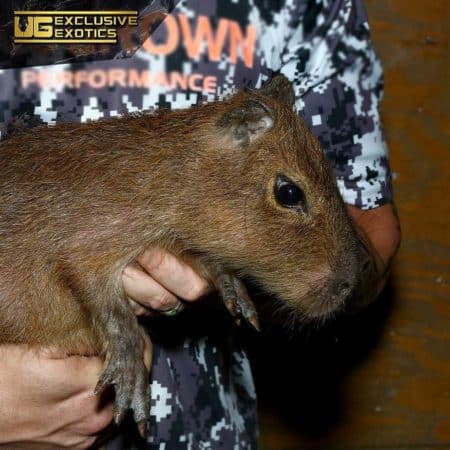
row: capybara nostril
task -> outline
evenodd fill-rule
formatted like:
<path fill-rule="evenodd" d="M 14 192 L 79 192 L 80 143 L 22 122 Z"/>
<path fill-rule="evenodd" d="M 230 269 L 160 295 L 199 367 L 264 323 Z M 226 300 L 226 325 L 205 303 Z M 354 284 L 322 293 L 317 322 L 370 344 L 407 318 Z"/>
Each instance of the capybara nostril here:
<path fill-rule="evenodd" d="M 332 295 L 337 296 L 344 296 L 349 294 L 351 289 L 351 287 L 350 283 L 346 280 L 339 279 L 332 282 L 332 283 L 330 291 L 331 291 Z"/>
<path fill-rule="evenodd" d="M 370 268 L 371 260 L 370 258 L 367 258 L 363 264 L 362 269 L 363 271 L 367 271 Z"/>

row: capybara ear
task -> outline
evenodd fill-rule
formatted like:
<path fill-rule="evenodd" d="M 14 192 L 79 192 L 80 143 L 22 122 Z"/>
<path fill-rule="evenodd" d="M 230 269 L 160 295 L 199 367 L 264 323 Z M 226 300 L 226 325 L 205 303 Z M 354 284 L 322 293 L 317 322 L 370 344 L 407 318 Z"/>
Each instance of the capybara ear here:
<path fill-rule="evenodd" d="M 270 97 L 281 102 L 293 106 L 295 99 L 295 95 L 292 83 L 282 74 L 278 74 L 271 79 L 262 86 L 257 92 L 265 96 Z"/>
<path fill-rule="evenodd" d="M 218 123 L 221 128 L 225 129 L 227 133 L 235 143 L 242 146 L 246 146 L 271 128 L 273 124 L 273 120 L 269 108 L 260 101 L 253 99 L 247 99 L 240 106 L 234 107 L 225 113 L 221 118 Z"/>

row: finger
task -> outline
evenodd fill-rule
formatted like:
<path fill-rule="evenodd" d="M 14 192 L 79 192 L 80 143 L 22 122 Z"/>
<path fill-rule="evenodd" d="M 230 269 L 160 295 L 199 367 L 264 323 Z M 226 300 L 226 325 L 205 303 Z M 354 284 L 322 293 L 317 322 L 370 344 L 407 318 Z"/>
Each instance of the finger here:
<path fill-rule="evenodd" d="M 132 298 L 128 297 L 128 301 L 135 315 L 140 317 L 144 317 L 152 315 L 152 311 L 134 300 Z"/>
<path fill-rule="evenodd" d="M 82 396 L 89 397 L 93 397 L 94 388 L 103 369 L 104 363 L 103 358 L 97 357 L 73 356 L 55 359 L 51 348 L 44 348 L 39 354 L 35 352 L 28 352 L 27 365 L 27 371 L 29 375 L 28 385 L 38 391 L 45 397 L 47 402 L 57 402 L 64 401 L 70 398 Z M 76 374 L 76 376 L 68 376 L 68 374 Z"/>
<path fill-rule="evenodd" d="M 188 265 L 170 253 L 162 249 L 156 248 L 146 249 L 137 259 L 143 268 L 163 287 L 177 296 L 188 301 L 193 301 L 203 296 L 209 292 L 211 288 L 207 281 L 201 277 Z"/>
<path fill-rule="evenodd" d="M 150 276 L 137 264 L 130 264 L 124 269 L 122 278 L 124 288 L 128 296 L 145 307 L 160 311 L 170 310 L 178 305 L 179 301 L 176 296 L 162 286 Z"/>

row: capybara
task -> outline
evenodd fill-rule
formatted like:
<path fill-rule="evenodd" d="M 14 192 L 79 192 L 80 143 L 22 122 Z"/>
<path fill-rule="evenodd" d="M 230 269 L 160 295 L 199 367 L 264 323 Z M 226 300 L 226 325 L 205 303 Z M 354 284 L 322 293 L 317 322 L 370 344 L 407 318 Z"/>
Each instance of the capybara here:
<path fill-rule="evenodd" d="M 227 99 L 184 110 L 152 112 L 80 124 L 61 124 L 41 127 L 7 138 L 0 146 L 0 343 L 26 343 L 35 347 L 55 346 L 71 354 L 88 350 L 105 356 L 105 367 L 96 390 L 113 383 L 116 391 L 116 419 L 120 420 L 127 408 L 133 410 L 135 419 L 143 432 L 149 416 L 148 375 L 142 359 L 142 333 L 122 287 L 122 271 L 145 247 L 158 245 L 187 260 L 217 288 L 229 310 L 257 325 L 256 313 L 240 278 L 247 277 L 297 311 L 300 317 L 322 317 L 342 308 L 359 282 L 367 257 L 352 226 L 329 166 L 318 142 L 294 111 L 292 85 L 280 74 L 260 90 L 239 92 Z"/>

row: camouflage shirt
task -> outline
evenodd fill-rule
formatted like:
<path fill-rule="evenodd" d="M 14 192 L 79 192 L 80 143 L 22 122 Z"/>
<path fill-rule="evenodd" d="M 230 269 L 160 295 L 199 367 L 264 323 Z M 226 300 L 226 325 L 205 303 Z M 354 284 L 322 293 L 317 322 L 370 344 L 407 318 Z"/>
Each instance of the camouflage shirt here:
<path fill-rule="evenodd" d="M 296 109 L 319 139 L 333 167 L 339 188 L 345 201 L 361 208 L 374 208 L 391 200 L 390 174 L 378 105 L 382 94 L 382 70 L 371 43 L 363 0 L 182 0 L 178 2 L 153 0 L 146 7 L 166 9 L 167 16 L 130 58 L 118 53 L 114 59 L 65 63 L 0 70 L 0 133 L 5 134 L 13 118 L 26 114 L 46 123 L 62 121 L 81 122 L 154 108 L 185 108 L 200 102 L 223 98 L 241 87 L 257 88 L 276 72 L 282 72 L 293 81 L 296 95 Z M 195 338 L 173 347 L 162 342 L 156 346 L 151 379 L 152 393 L 152 432 L 147 444 L 150 449 L 255 449 L 257 445 L 256 399 L 248 361 L 243 350 L 236 348 L 230 354 L 210 336 Z M 123 9 L 135 7 L 133 2 L 122 1 Z M 111 448 L 121 448 L 118 441 Z"/>

